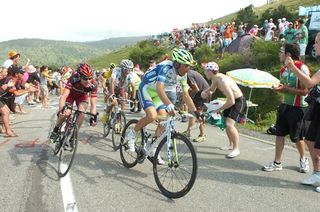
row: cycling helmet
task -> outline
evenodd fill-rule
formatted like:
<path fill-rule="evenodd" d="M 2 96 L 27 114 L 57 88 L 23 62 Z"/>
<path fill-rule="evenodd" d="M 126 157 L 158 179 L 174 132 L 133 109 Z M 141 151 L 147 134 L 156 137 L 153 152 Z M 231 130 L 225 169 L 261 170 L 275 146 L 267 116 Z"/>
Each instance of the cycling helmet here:
<path fill-rule="evenodd" d="M 219 71 L 219 67 L 217 63 L 213 62 L 208 62 L 210 63 L 207 63 L 204 67 L 205 70 L 210 71 Z"/>
<path fill-rule="evenodd" d="M 134 67 L 134 65 L 132 61 L 127 59 L 125 59 L 121 61 L 120 66 L 121 69 L 127 69 L 132 70 Z"/>
<path fill-rule="evenodd" d="M 172 60 L 177 62 L 181 64 L 185 64 L 191 66 L 195 66 L 197 64 L 196 61 L 194 61 L 192 54 L 186 50 L 182 49 L 175 48 L 172 52 Z"/>
<path fill-rule="evenodd" d="M 93 73 L 93 70 L 89 64 L 85 63 L 81 64 L 80 63 L 77 67 L 77 71 L 80 75 L 81 76 L 88 78 L 92 77 Z"/>
<path fill-rule="evenodd" d="M 110 69 L 114 69 L 116 67 L 115 63 L 110 63 Z"/>

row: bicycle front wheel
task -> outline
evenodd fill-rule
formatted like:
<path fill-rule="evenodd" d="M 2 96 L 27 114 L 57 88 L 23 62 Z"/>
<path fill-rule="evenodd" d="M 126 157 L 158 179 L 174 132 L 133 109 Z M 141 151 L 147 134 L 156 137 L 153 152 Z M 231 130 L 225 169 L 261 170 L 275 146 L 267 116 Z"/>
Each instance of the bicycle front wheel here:
<path fill-rule="evenodd" d="M 73 163 L 77 148 L 78 143 L 77 138 L 78 134 L 78 130 L 77 126 L 73 126 L 72 128 L 66 130 L 65 134 L 63 136 L 62 141 L 61 139 L 62 144 L 59 155 L 58 169 L 58 173 L 60 177 L 64 177 L 69 171 Z"/>
<path fill-rule="evenodd" d="M 183 135 L 178 133 L 174 133 L 171 140 L 168 145 L 167 136 L 160 142 L 156 150 L 153 163 L 153 170 L 154 176 L 156 183 L 160 190 L 166 197 L 171 198 L 178 198 L 182 197 L 188 193 L 194 184 L 196 178 L 197 172 L 197 160 L 196 153 L 192 144 L 188 138 Z M 164 161 L 164 165 L 159 165 L 160 160 Z"/>
<path fill-rule="evenodd" d="M 118 112 L 120 113 L 115 114 L 115 119 L 112 130 L 112 137 L 113 149 L 116 151 L 120 148 L 122 132 L 125 127 L 126 123 L 126 118 L 124 113 L 122 112 Z"/>
<path fill-rule="evenodd" d="M 132 168 L 133 167 L 138 163 L 139 155 L 141 155 L 142 154 L 138 152 L 141 151 L 141 143 L 143 139 L 143 130 L 142 130 L 138 133 L 136 133 L 135 150 L 134 152 L 131 152 L 128 145 L 128 141 L 127 137 L 128 133 L 132 130 L 134 130 L 135 125 L 137 124 L 138 120 L 130 120 L 125 126 L 125 127 L 122 133 L 121 139 L 120 152 L 120 156 L 124 166 L 128 168 Z"/>
<path fill-rule="evenodd" d="M 109 114 L 108 121 L 104 124 L 103 125 L 104 135 L 102 136 L 106 137 L 108 136 L 110 132 L 111 126 L 110 124 L 114 116 L 114 112 L 112 112 Z"/>
<path fill-rule="evenodd" d="M 53 151 L 54 155 L 57 155 L 59 152 L 61 148 L 63 142 L 63 138 L 66 130 L 67 130 L 68 127 L 67 126 L 69 122 L 69 120 L 64 120 L 66 121 L 63 121 L 58 130 L 58 136 L 55 143 L 54 142 L 54 147 Z"/>

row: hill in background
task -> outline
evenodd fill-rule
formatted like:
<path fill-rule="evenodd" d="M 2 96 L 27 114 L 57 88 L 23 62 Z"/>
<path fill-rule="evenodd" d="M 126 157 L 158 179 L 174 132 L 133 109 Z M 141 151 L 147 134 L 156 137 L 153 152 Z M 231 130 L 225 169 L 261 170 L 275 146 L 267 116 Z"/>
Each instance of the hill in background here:
<path fill-rule="evenodd" d="M 25 62 L 26 58 L 30 58 L 31 62 L 30 63 L 34 65 L 41 65 L 46 64 L 50 66 L 58 67 L 64 65 L 74 64 L 94 58 L 108 53 L 112 51 L 132 45 L 139 41 L 143 40 L 147 38 L 147 36 L 139 36 L 137 37 L 128 37 L 112 38 L 99 41 L 89 42 L 81 42 L 59 41 L 52 40 L 34 39 L 20 39 L 0 42 L 0 60 L 3 61 L 7 58 L 7 52 L 11 50 L 15 50 L 21 53 L 21 65 Z"/>
<path fill-rule="evenodd" d="M 320 2 L 319 0 L 302 0 L 304 1 L 298 0 L 277 0 L 279 1 L 275 1 L 268 4 L 263 5 L 259 7 L 255 7 L 254 10 L 254 12 L 260 17 L 263 13 L 265 11 L 268 9 L 274 9 L 278 7 L 280 5 L 284 5 L 289 11 L 294 12 L 298 10 L 299 6 L 305 6 L 303 7 L 313 6 L 319 4 Z M 210 21 L 210 23 L 231 22 L 236 19 L 238 10 L 237 12 L 230 14 L 227 15 L 214 20 Z"/>

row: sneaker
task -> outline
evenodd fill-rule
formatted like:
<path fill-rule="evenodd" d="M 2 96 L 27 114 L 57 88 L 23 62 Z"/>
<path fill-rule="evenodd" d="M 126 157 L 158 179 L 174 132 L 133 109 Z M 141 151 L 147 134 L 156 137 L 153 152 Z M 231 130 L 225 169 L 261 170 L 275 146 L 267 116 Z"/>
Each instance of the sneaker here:
<path fill-rule="evenodd" d="M 300 160 L 300 171 L 301 173 L 305 173 L 309 172 L 309 165 L 308 158 L 303 159 L 305 160 L 301 159 Z"/>
<path fill-rule="evenodd" d="M 71 151 L 73 150 L 73 144 L 72 139 L 73 141 L 73 135 L 69 140 L 65 142 L 64 150 Z"/>
<path fill-rule="evenodd" d="M 195 139 L 192 141 L 197 142 L 201 142 L 205 141 L 206 137 L 206 135 L 200 136 L 200 135 Z"/>
<path fill-rule="evenodd" d="M 161 155 L 158 155 L 157 160 L 157 164 L 160 165 L 165 165 L 165 161 L 159 156 Z"/>
<path fill-rule="evenodd" d="M 239 155 L 240 153 L 239 149 L 233 149 L 230 153 L 225 156 L 228 158 L 233 158 Z"/>
<path fill-rule="evenodd" d="M 117 134 L 121 134 L 122 129 L 121 128 L 121 123 L 116 123 L 114 127 L 115 127 L 115 133 Z"/>
<path fill-rule="evenodd" d="M 314 171 L 310 176 L 303 180 L 302 183 L 304 185 L 311 185 L 320 184 L 320 174 L 316 174 Z"/>
<path fill-rule="evenodd" d="M 55 143 L 58 137 L 58 133 L 54 132 L 52 132 L 49 138 L 49 142 L 54 143 Z"/>
<path fill-rule="evenodd" d="M 106 124 L 108 120 L 108 117 L 106 113 L 103 113 L 102 118 L 101 116 L 101 121 L 103 125 L 107 125 Z"/>
<path fill-rule="evenodd" d="M 187 137 L 190 138 L 191 136 L 190 132 L 188 131 L 184 131 L 182 134 Z"/>
<path fill-rule="evenodd" d="M 135 152 L 135 146 L 136 132 L 133 130 L 131 130 L 127 135 L 128 143 L 129 151 L 134 152 Z"/>
<path fill-rule="evenodd" d="M 277 164 L 273 162 L 275 161 L 271 162 L 263 167 L 262 170 L 265 171 L 270 172 L 274 171 L 278 171 L 282 170 L 282 164 Z"/>
<path fill-rule="evenodd" d="M 320 193 L 320 186 L 316 188 L 315 191 Z"/>
<path fill-rule="evenodd" d="M 222 150 L 232 150 L 233 148 L 233 146 L 231 144 L 230 146 L 226 146 L 219 148 Z"/>

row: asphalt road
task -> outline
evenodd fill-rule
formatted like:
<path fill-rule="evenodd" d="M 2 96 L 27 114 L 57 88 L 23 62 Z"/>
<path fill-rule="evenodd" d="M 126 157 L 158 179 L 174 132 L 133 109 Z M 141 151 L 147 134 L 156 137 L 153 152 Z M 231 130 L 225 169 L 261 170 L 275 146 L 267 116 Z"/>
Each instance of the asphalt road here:
<path fill-rule="evenodd" d="M 50 101 L 51 109 L 43 109 L 39 106 L 25 106 L 29 113 L 25 115 L 14 115 L 13 128 L 20 137 L 8 139 L 0 136 L 0 164 L 1 168 L 0 177 L 0 212 L 28 211 L 33 212 L 84 211 L 218 211 L 319 211 L 319 194 L 314 191 L 315 187 L 299 184 L 307 175 L 298 172 L 299 157 L 295 149 L 288 147 L 284 150 L 283 159 L 284 170 L 268 173 L 261 170 L 262 166 L 274 158 L 274 145 L 244 136 L 240 136 L 241 148 L 241 155 L 235 159 L 225 159 L 226 152 L 219 148 L 227 144 L 227 138 L 224 132 L 211 126 L 207 126 L 207 140 L 202 143 L 195 143 L 198 160 L 198 174 L 194 187 L 185 197 L 173 200 L 167 198 L 160 193 L 155 183 L 152 171 L 152 166 L 148 161 L 129 170 L 122 165 L 119 154 L 112 149 L 111 137 L 103 138 L 101 124 L 93 128 L 85 124 L 80 131 L 80 142 L 74 164 L 66 178 L 60 179 L 57 174 L 57 158 L 52 155 L 50 147 L 46 142 L 49 128 L 54 121 L 57 102 L 57 97 L 51 97 Z M 176 128 L 182 130 L 186 129 L 186 124 L 178 123 Z M 126 114 L 132 118 L 139 118 L 143 114 Z M 98 110 L 103 110 L 102 101 L 99 101 Z M 197 136 L 197 129 L 192 136 Z"/>

